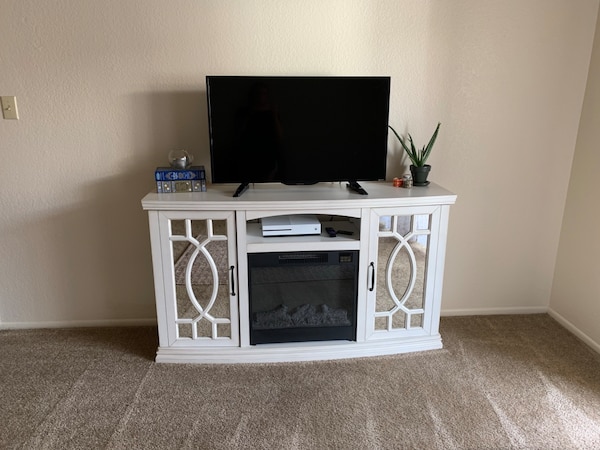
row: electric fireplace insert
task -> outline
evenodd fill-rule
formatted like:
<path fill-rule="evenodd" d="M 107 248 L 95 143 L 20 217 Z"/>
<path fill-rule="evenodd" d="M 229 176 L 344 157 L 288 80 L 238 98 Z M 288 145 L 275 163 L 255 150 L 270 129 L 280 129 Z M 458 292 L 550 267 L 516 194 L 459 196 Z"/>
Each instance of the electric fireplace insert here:
<path fill-rule="evenodd" d="M 248 255 L 249 276 L 250 344 L 334 340 L 356 340 L 356 322 L 358 250 L 345 251 L 290 252 L 256 253 Z"/>

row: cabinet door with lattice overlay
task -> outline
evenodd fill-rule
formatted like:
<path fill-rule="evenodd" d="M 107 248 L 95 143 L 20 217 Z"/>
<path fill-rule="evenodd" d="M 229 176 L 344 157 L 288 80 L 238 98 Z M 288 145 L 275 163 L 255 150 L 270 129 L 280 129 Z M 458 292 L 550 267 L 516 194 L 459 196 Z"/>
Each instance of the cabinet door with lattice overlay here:
<path fill-rule="evenodd" d="M 397 208 L 380 208 L 371 210 L 370 227 L 371 231 L 369 247 L 369 276 L 367 298 L 367 339 L 383 339 L 399 336 L 430 336 L 438 333 L 440 292 L 436 288 L 436 253 L 438 249 L 441 210 L 438 206 L 426 207 Z"/>
<path fill-rule="evenodd" d="M 158 230 L 154 233 L 160 234 L 160 266 L 155 268 L 155 278 L 162 278 L 164 298 L 157 298 L 157 309 L 161 346 L 197 347 L 202 346 L 239 346 L 239 336 L 235 219 L 235 213 L 226 211 L 208 212 L 161 211 L 157 213 Z"/>

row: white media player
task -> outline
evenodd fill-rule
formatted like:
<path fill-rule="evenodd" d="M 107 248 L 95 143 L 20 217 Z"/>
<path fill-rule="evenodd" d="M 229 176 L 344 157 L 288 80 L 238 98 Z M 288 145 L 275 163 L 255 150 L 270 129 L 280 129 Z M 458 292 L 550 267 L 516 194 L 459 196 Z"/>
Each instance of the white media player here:
<path fill-rule="evenodd" d="M 317 235 L 321 234 L 321 224 L 315 215 L 288 215 L 284 216 L 265 217 L 261 219 L 262 236 L 281 236 L 304 235 Z"/>

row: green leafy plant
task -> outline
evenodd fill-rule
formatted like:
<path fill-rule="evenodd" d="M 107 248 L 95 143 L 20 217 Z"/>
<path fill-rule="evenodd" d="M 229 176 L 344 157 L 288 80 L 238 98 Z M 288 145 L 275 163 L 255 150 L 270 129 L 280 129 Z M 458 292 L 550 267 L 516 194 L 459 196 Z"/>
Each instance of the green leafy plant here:
<path fill-rule="evenodd" d="M 400 142 L 402 146 L 408 155 L 413 165 L 419 167 L 424 166 L 430 154 L 437 137 L 441 123 L 438 124 L 428 144 L 421 149 L 416 149 L 412 136 L 408 133 L 408 146 L 407 144 L 407 140 L 403 138 L 395 131 L 393 127 L 388 125 Z"/>

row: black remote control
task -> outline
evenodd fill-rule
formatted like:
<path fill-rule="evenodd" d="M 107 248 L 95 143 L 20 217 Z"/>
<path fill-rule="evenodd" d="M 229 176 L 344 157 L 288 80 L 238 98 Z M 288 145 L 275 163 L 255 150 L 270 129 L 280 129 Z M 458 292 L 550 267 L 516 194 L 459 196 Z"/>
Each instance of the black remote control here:
<path fill-rule="evenodd" d="M 353 235 L 353 232 L 351 231 L 341 230 L 337 230 L 336 234 L 349 235 Z"/>

